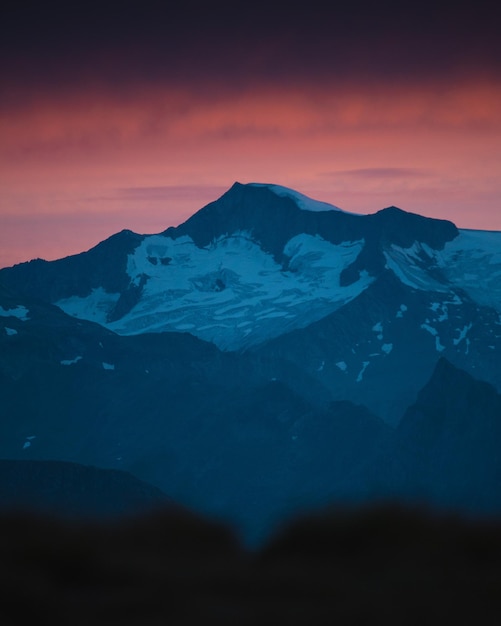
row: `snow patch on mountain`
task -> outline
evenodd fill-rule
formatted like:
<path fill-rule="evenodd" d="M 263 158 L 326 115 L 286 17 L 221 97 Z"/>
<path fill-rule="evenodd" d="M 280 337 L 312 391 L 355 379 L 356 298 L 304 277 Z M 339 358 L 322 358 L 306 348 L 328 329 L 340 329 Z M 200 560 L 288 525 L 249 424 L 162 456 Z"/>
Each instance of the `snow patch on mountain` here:
<path fill-rule="evenodd" d="M 381 341 L 383 340 L 383 327 L 381 322 L 377 322 L 372 328 L 373 332 L 377 333 L 377 339 Z"/>
<path fill-rule="evenodd" d="M 444 250 L 435 252 L 436 263 L 448 280 L 463 289 L 472 299 L 481 304 L 492 307 L 501 312 L 501 232 L 461 230 L 459 236 L 445 245 Z"/>
<path fill-rule="evenodd" d="M 397 310 L 396 317 L 399 318 L 403 318 L 403 315 L 406 311 L 407 313 L 408 308 L 405 304 L 401 304 L 398 311 Z"/>
<path fill-rule="evenodd" d="M 72 365 L 78 363 L 84 357 L 80 356 L 76 356 L 75 358 L 71 359 L 60 360 L 60 364 L 63 365 L 67 366 Z"/>
<path fill-rule="evenodd" d="M 343 211 L 338 207 L 328 203 L 315 200 L 292 189 L 280 185 L 260 183 L 249 183 L 250 186 L 259 187 L 265 187 L 269 189 L 278 196 L 291 198 L 297 205 L 300 209 L 304 210 L 317 212 L 330 211 Z"/>
<path fill-rule="evenodd" d="M 473 324 L 471 323 L 470 323 L 466 325 L 461 329 L 456 329 L 456 330 L 459 334 L 458 338 L 453 339 L 453 344 L 456 346 L 462 341 L 466 339 L 468 334 L 469 330 L 471 330 Z"/>
<path fill-rule="evenodd" d="M 434 327 L 431 327 L 428 323 L 424 323 L 420 325 L 422 329 L 425 330 L 434 336 L 437 336 L 438 332 Z"/>
<path fill-rule="evenodd" d="M 23 445 L 22 449 L 25 450 L 31 447 L 32 445 L 32 443 L 36 438 L 35 434 L 30 436 L 27 436 Z"/>
<path fill-rule="evenodd" d="M 431 326 L 427 323 L 423 323 L 422 325 L 421 323 L 421 328 L 429 333 L 433 336 L 435 337 L 435 347 L 437 351 L 437 352 L 441 352 L 445 350 L 445 346 L 441 344 L 440 338 L 437 329 Z"/>
<path fill-rule="evenodd" d="M 370 363 L 370 361 L 364 361 L 362 365 L 362 368 L 359 373 L 356 380 L 357 383 L 361 382 L 363 380 L 363 376 L 365 372 L 365 371 Z"/>
<path fill-rule="evenodd" d="M 393 244 L 387 247 L 384 253 L 387 268 L 393 271 L 402 283 L 413 288 L 423 290 L 431 290 L 439 292 L 449 292 L 449 287 L 442 282 L 430 276 L 429 270 L 430 266 L 435 262 L 434 251 L 428 246 L 419 242 L 415 242 L 410 248 L 403 248 Z"/>
<path fill-rule="evenodd" d="M 0 317 L 15 317 L 21 321 L 29 321 L 29 310 L 25 307 L 21 305 L 17 305 L 19 306 L 9 309 L 5 309 L 0 305 Z"/>
<path fill-rule="evenodd" d="M 447 321 L 449 317 L 447 303 L 443 302 L 443 303 L 434 302 L 430 304 L 430 309 L 435 313 L 439 313 L 437 320 L 439 322 Z"/>
<path fill-rule="evenodd" d="M 404 284 L 416 289 L 452 294 L 452 301 L 434 305 L 442 310 L 440 322 L 446 319 L 448 314 L 444 305 L 449 304 L 459 305 L 462 301 L 454 290 L 463 290 L 474 300 L 480 304 L 493 307 L 501 312 L 501 232 L 463 230 L 459 230 L 459 236 L 446 243 L 442 250 L 436 250 L 423 243 L 415 242 L 409 249 L 393 245 L 388 246 L 384 253 L 386 264 Z"/>
<path fill-rule="evenodd" d="M 116 293 L 108 293 L 102 288 L 93 289 L 88 296 L 84 297 L 74 296 L 60 300 L 54 304 L 60 307 L 63 311 L 71 316 L 92 321 L 106 326 L 108 314 L 118 301 L 120 294 Z"/>

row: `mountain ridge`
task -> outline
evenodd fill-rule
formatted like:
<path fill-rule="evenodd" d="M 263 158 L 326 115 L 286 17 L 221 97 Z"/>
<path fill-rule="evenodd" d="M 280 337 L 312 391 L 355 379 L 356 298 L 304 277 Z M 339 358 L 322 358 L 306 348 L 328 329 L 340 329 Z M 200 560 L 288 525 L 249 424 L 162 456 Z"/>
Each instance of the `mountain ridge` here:
<path fill-rule="evenodd" d="M 310 399 L 312 395 L 300 375 L 325 400 L 360 400 L 390 423 L 396 423 L 440 355 L 501 388 L 501 365 L 495 357 L 501 346 L 501 234 L 458 230 L 452 223 L 419 216 L 391 206 L 369 216 L 346 214 L 339 210 L 308 211 L 297 205 L 305 196 L 286 188 L 269 185 L 235 183 L 223 196 L 199 210 L 183 224 L 158 235 L 138 235 L 124 230 L 85 253 L 53 262 L 37 261 L 0 270 L 0 282 L 12 291 L 53 304 L 76 319 L 92 321 L 117 334 L 130 336 L 146 333 L 187 333 L 229 352 L 251 351 L 265 359 L 268 376 L 286 380 Z M 395 392 L 384 393 L 386 379 L 395 379 Z"/>
<path fill-rule="evenodd" d="M 33 295 L 57 305 L 72 314 L 94 320 L 121 334 L 151 331 L 188 330 L 227 349 L 243 348 L 281 333 L 283 328 L 302 327 L 324 316 L 359 294 L 390 265 L 400 278 L 409 264 L 420 268 L 420 280 L 429 281 L 432 276 L 442 289 L 448 289 L 448 281 L 433 264 L 435 256 L 460 233 L 452 223 L 423 217 L 391 207 L 366 216 L 344 213 L 335 207 L 331 212 L 302 210 L 293 196 L 274 193 L 274 186 L 235 183 L 224 195 L 200 210 L 178 227 L 172 227 L 158 235 L 139 235 L 123 230 L 87 252 L 53 262 L 35 261 L 0 270 L 0 281 L 22 294 Z M 245 319 L 237 320 L 241 310 L 250 305 L 253 319 L 259 319 L 262 330 L 245 328 Z M 235 309 L 235 314 L 218 313 L 226 307 Z M 215 318 L 212 326 L 202 322 L 203 317 Z M 413 258 L 404 252 L 417 245 Z M 203 312 L 210 299 L 216 306 Z M 261 307 L 257 298 L 261 292 L 261 301 L 271 305 Z M 271 282 L 265 275 L 274 276 Z"/>

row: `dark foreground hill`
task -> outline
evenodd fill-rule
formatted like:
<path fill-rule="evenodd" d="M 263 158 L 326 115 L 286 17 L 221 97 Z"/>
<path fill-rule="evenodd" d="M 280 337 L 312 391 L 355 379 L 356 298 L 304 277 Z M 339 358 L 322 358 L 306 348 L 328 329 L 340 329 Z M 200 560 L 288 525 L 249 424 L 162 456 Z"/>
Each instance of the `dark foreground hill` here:
<path fill-rule="evenodd" d="M 159 513 L 115 523 L 85 525 L 23 515 L 0 516 L 0 622 L 6 626 L 29 623 L 87 625 L 229 624 L 312 624 L 439 624 L 448 623 L 497 624 L 501 616 L 501 523 L 469 523 L 459 518 L 435 517 L 423 511 L 382 507 L 362 510 L 330 512 L 293 522 L 257 553 L 244 552 L 229 529 L 186 513 Z"/>

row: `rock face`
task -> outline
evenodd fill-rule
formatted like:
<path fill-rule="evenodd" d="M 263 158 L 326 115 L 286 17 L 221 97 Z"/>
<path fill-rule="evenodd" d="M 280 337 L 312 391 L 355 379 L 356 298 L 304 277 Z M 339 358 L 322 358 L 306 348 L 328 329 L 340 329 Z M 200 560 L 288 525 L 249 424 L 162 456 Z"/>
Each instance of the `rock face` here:
<path fill-rule="evenodd" d="M 406 502 L 423 502 L 444 509 L 482 516 L 501 515 L 501 462 L 499 456 L 499 443 L 501 439 L 501 397 L 491 385 L 474 379 L 442 358 L 438 363 L 432 377 L 419 394 L 414 404 L 408 408 L 392 436 L 386 440 L 378 454 L 362 470 L 345 491 L 351 495 L 358 493 L 356 500 L 397 498 Z"/>
<path fill-rule="evenodd" d="M 221 198 L 205 207 L 179 227 L 167 229 L 164 234 L 175 238 L 185 235 L 190 236 L 198 247 L 205 247 L 222 236 L 242 231 L 252 233 L 253 239 L 259 242 L 263 250 L 272 254 L 278 262 L 282 259 L 284 249 L 288 241 L 300 234 L 319 236 L 333 244 L 364 239 L 369 252 L 364 255 L 370 265 L 379 265 L 374 256 L 385 247 L 392 244 L 407 248 L 417 241 L 426 244 L 435 249 L 440 249 L 459 234 L 457 228 L 450 222 L 426 218 L 391 207 L 369 216 L 362 216 L 346 213 L 334 207 L 330 210 L 316 210 L 313 200 L 305 207 L 295 192 L 276 186 L 235 183 Z M 359 268 L 365 268 L 362 260 Z"/>
<path fill-rule="evenodd" d="M 128 287 L 130 280 L 126 273 L 127 255 L 131 253 L 144 238 L 130 231 L 124 230 L 99 244 L 87 252 L 50 262 L 38 259 L 1 270 L 0 282 L 5 287 L 11 287 L 18 293 L 28 297 L 38 298 L 47 302 L 55 302 L 70 295 L 85 296 L 95 288 L 100 288 L 109 292 L 120 292 Z"/>
<path fill-rule="evenodd" d="M 491 385 L 474 379 L 441 358 L 431 380 L 419 394 L 416 403 L 407 410 L 397 430 L 397 438 L 400 456 L 410 468 L 408 482 L 416 493 L 426 490 L 429 500 L 454 509 L 469 509 L 484 514 L 499 513 L 501 509 L 501 462 L 498 445 L 501 440 L 501 397 Z"/>
<path fill-rule="evenodd" d="M 352 215 L 277 185 L 237 184 L 178 227 L 145 237 L 124 230 L 85 253 L 53 262 L 35 261 L 0 270 L 0 457 L 13 460 L 65 461 L 130 472 L 188 506 L 232 523 L 251 543 L 261 542 L 289 514 L 331 501 L 394 497 L 418 499 L 477 513 L 499 511 L 499 471 L 495 453 L 501 438 L 496 417 L 501 380 L 501 234 L 458 230 L 452 223 L 426 218 L 391 207 L 368 216 Z"/>

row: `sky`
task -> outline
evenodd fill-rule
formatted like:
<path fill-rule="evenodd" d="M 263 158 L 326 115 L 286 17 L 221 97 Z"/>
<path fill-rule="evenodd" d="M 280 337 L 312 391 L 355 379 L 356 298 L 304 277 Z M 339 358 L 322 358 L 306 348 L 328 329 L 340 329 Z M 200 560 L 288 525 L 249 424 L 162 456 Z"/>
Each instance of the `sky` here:
<path fill-rule="evenodd" d="M 460 227 L 501 231 L 501 61 L 500 12 L 495 3 L 481 0 L 471 5 L 448 2 L 351 2 L 324 7 L 316 1 L 283 3 L 189 2 L 178 3 L 122 2 L 119 10 L 104 3 L 13 3 L 3 11 L 0 27 L 0 267 L 40 257 L 50 260 L 85 250 L 125 227 L 140 233 L 156 233 L 181 222 L 226 191 L 235 181 L 277 183 L 355 213 L 371 213 L 391 205 L 427 216 L 451 220 Z"/>

